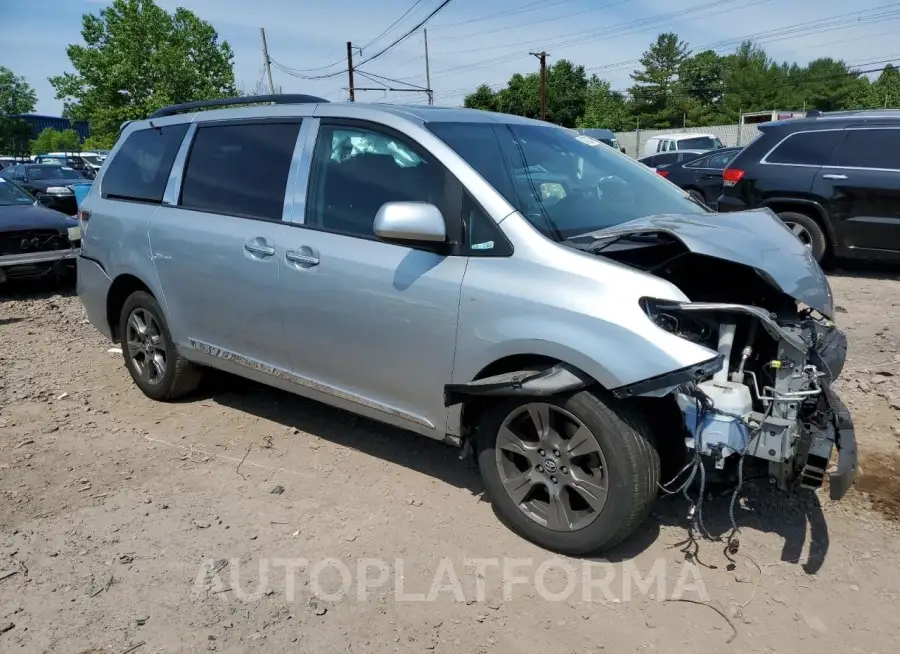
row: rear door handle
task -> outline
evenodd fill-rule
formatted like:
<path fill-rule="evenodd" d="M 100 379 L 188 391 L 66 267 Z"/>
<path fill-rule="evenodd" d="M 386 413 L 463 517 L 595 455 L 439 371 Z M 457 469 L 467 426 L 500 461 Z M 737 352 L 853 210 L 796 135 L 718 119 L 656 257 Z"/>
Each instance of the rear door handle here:
<path fill-rule="evenodd" d="M 835 180 L 846 180 L 848 176 L 841 174 L 824 174 L 822 179 Z"/>
<path fill-rule="evenodd" d="M 272 246 L 267 245 L 265 239 L 257 238 L 250 241 L 245 242 L 243 246 L 245 251 L 253 255 L 260 257 L 269 257 L 275 255 L 275 250 Z"/>
<path fill-rule="evenodd" d="M 319 265 L 320 260 L 317 254 L 310 248 L 304 247 L 299 250 L 290 250 L 285 253 L 285 259 L 290 263 L 298 265 L 302 267 L 313 267 Z"/>

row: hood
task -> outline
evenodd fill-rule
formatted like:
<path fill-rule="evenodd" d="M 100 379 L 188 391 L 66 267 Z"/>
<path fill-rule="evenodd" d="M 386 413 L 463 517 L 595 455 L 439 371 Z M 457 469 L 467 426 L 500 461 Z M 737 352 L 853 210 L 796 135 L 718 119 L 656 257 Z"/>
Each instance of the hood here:
<path fill-rule="evenodd" d="M 63 178 L 59 179 L 48 179 L 32 180 L 26 185 L 32 188 L 44 190 L 53 186 L 58 186 L 67 187 L 79 183 L 90 183 L 92 180 L 85 178 L 76 179 L 74 178 Z"/>
<path fill-rule="evenodd" d="M 17 231 L 36 229 L 53 229 L 61 231 L 78 224 L 76 220 L 58 212 L 42 206 L 28 205 L 15 205 L 11 206 L 0 206 L 0 232 Z"/>
<path fill-rule="evenodd" d="M 807 247 L 801 243 L 773 212 L 767 209 L 761 209 L 734 213 L 687 215 L 656 215 L 638 219 L 613 227 L 594 232 L 590 235 L 595 238 L 626 234 L 659 232 L 670 235 L 678 240 L 693 253 L 730 261 L 753 268 L 785 294 L 830 318 L 833 318 L 833 297 L 827 278 Z"/>

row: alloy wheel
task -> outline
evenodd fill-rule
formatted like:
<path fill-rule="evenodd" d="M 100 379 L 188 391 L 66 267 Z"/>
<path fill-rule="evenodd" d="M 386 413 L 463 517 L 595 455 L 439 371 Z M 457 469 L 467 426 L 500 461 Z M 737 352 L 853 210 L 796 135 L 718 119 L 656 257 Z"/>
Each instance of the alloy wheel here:
<path fill-rule="evenodd" d="M 796 223 L 785 221 L 785 224 L 802 244 L 808 248 L 811 248 L 813 240 L 809 231 L 803 226 L 798 223 Z"/>
<path fill-rule="evenodd" d="M 509 497 L 523 513 L 536 523 L 555 531 L 575 531 L 590 525 L 601 513 L 606 503 L 609 490 L 606 460 L 598 441 L 588 427 L 569 411 L 550 403 L 536 402 L 518 407 L 507 416 L 500 428 L 495 444 L 496 462 L 501 482 Z"/>
<path fill-rule="evenodd" d="M 167 363 L 167 343 L 158 323 L 152 313 L 142 308 L 135 308 L 129 316 L 125 338 L 128 354 L 140 379 L 144 382 L 151 385 L 159 384 L 165 376 Z"/>

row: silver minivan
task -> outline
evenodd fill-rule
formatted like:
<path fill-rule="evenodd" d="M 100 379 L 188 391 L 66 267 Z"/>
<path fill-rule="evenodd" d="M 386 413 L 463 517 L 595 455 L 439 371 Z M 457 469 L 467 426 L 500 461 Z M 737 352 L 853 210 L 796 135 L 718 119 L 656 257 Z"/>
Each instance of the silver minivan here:
<path fill-rule="evenodd" d="M 126 125 L 80 212 L 84 240 L 78 263 L 78 292 L 92 325 L 123 348 L 125 366 L 141 392 L 158 401 L 172 400 L 194 391 L 208 368 L 227 371 L 452 444 L 477 460 L 487 494 L 502 522 L 533 542 L 557 552 L 576 554 L 606 550 L 629 535 L 647 515 L 660 486 L 695 493 L 695 481 L 760 466 L 784 488 L 821 486 L 834 449 L 841 453 L 830 480 L 832 498 L 842 497 L 856 472 L 855 438 L 849 413 L 830 387 L 843 365 L 847 340 L 831 321 L 834 309 L 828 281 L 805 247 L 767 210 L 717 215 L 639 163 L 589 137 L 547 123 L 482 111 L 417 106 L 338 104 L 307 96 L 268 96 L 177 105 Z"/>

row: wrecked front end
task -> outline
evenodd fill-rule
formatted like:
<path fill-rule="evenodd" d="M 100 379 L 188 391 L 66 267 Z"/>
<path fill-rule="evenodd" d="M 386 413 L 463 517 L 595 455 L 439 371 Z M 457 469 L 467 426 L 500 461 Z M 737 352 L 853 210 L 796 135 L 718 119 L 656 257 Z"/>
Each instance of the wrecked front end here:
<path fill-rule="evenodd" d="M 802 245 L 769 213 L 688 220 L 649 219 L 627 227 L 642 238 L 627 243 L 628 230 L 616 230 L 627 237 L 619 248 L 604 248 L 601 255 L 668 280 L 692 300 L 686 303 L 646 298 L 640 300 L 646 314 L 659 328 L 719 353 L 712 365 L 696 368 L 688 381 L 680 371 L 613 390 L 618 397 L 669 395 L 677 404 L 683 417 L 686 448 L 701 455 L 721 471 L 736 461 L 758 462 L 781 488 L 820 488 L 828 475 L 831 499 L 841 499 L 851 484 L 857 468 L 856 440 L 851 415 L 831 387 L 843 369 L 847 348 L 846 336 L 832 321 L 832 295 L 824 274 Z M 836 451 L 836 467 L 830 463 Z"/>

